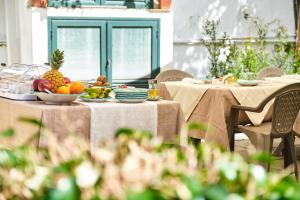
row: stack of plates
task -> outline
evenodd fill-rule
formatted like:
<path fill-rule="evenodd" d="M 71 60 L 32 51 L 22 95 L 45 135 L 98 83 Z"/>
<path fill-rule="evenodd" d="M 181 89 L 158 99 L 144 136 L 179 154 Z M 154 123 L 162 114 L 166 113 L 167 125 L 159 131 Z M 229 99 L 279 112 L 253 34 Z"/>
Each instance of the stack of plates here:
<path fill-rule="evenodd" d="M 114 90 L 115 94 L 115 98 L 121 102 L 132 103 L 137 103 L 146 101 L 148 97 L 148 91 L 147 89 L 135 88 L 120 88 Z"/>

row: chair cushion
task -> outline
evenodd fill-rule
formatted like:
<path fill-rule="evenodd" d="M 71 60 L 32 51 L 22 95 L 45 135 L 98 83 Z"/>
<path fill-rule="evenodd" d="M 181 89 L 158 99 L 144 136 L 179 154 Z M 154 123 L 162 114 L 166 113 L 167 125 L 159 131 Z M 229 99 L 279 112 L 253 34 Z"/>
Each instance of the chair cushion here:
<path fill-rule="evenodd" d="M 245 126 L 239 125 L 238 127 L 238 131 L 246 134 L 250 141 L 255 147 L 257 150 L 268 151 L 269 151 L 270 142 L 270 138 L 272 123 L 270 122 L 266 122 L 264 123 L 263 123 L 259 126 Z"/>
<path fill-rule="evenodd" d="M 238 130 L 242 132 L 248 134 L 246 133 L 253 134 L 258 134 L 269 135 L 271 134 L 271 130 L 272 124 L 271 122 L 266 122 L 264 123 L 263 123 L 259 126 L 251 126 L 253 125 L 246 126 L 240 125 L 238 126 Z"/>

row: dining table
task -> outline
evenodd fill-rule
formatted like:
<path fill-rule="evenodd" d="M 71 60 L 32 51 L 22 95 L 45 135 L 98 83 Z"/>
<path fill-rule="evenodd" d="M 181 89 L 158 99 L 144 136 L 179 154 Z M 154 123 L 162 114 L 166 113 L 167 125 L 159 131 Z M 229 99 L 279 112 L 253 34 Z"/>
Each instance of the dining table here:
<path fill-rule="evenodd" d="M 205 142 L 217 144 L 227 150 L 229 149 L 229 139 L 228 132 L 230 117 L 231 105 L 240 105 L 252 107 L 256 107 L 258 105 L 267 97 L 277 90 L 289 84 L 300 82 L 300 76 L 286 76 L 281 77 L 270 77 L 263 80 L 252 86 L 248 85 L 241 85 L 237 82 L 233 83 L 228 83 L 216 79 L 208 84 L 203 80 L 199 80 L 188 78 L 186 78 L 181 81 L 167 82 L 163 82 L 159 84 L 160 95 L 167 100 L 172 100 L 179 103 L 183 114 L 184 121 L 187 123 L 195 122 L 204 124 L 203 129 L 198 131 L 193 131 L 189 133 L 190 137 L 204 140 Z M 250 124 L 257 126 L 266 121 L 271 121 L 272 115 L 272 105 L 273 101 L 270 101 L 261 113 L 240 112 L 239 123 Z M 300 115 L 298 115 L 294 127 L 295 132 L 300 132 Z M 253 144 L 258 148 L 260 144 Z"/>
<path fill-rule="evenodd" d="M 69 105 L 48 105 L 41 101 L 18 101 L 4 98 L 0 98 L 0 131 L 4 131 L 12 128 L 16 134 L 13 138 L 1 137 L 0 142 L 0 146 L 11 147 L 15 147 L 23 144 L 31 138 L 35 134 L 39 135 L 37 139 L 34 143 L 37 147 L 41 147 L 47 144 L 47 134 L 52 133 L 60 140 L 67 138 L 70 134 L 77 135 L 80 139 L 85 140 L 93 146 L 101 139 L 108 137 L 114 137 L 114 133 L 120 128 L 124 127 L 136 129 L 139 131 L 148 131 L 168 142 L 176 139 L 180 130 L 182 119 L 179 103 L 165 100 L 153 101 L 146 101 L 142 103 L 120 103 L 116 101 L 112 101 L 99 103 L 88 103 L 77 100 Z M 37 123 L 27 123 L 33 120 L 41 122 L 44 125 L 42 126 Z"/>

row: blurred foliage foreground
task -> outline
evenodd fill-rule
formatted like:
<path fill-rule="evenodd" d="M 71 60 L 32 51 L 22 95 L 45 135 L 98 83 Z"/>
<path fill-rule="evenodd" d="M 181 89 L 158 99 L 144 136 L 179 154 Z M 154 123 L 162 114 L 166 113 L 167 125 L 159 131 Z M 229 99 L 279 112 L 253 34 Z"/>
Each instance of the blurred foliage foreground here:
<path fill-rule="evenodd" d="M 108 199 L 127 199 L 132 200 L 141 199 L 145 200 L 176 199 L 218 200 L 267 199 L 300 199 L 300 184 L 289 175 L 285 173 L 267 173 L 262 166 L 247 163 L 239 155 L 223 151 L 219 148 L 203 144 L 198 146 L 190 145 L 183 148 L 177 145 L 163 144 L 158 138 L 152 138 L 150 134 L 121 128 L 113 141 L 104 141 L 91 152 L 88 144 L 81 139 L 71 136 L 63 140 L 57 140 L 54 136 L 47 138 L 48 146 L 43 148 L 34 148 L 31 143 L 35 139 L 28 140 L 24 145 L 10 149 L 0 148 L 0 199 L 45 199 L 66 200 L 89 199 L 93 200 Z M 8 130 L 1 133 L 1 137 L 13 137 L 14 131 Z M 41 126 L 38 122 L 31 120 L 31 122 Z"/>

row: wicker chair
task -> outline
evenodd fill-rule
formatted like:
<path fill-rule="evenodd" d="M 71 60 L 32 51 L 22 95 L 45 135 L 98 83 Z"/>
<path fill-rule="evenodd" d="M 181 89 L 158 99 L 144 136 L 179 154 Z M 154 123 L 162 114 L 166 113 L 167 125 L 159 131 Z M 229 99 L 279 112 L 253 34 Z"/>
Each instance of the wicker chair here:
<path fill-rule="evenodd" d="M 184 78 L 188 78 L 186 77 L 193 78 L 193 76 L 186 72 L 180 70 L 172 69 L 170 70 L 163 71 L 158 74 L 155 79 L 156 79 L 159 85 L 160 82 L 173 81 L 179 81 L 183 79 Z"/>
<path fill-rule="evenodd" d="M 252 143 L 257 147 L 272 153 L 273 139 L 278 138 L 282 138 L 284 142 L 284 167 L 286 167 L 293 162 L 295 175 L 298 179 L 298 173 L 296 155 L 294 142 L 294 138 L 293 125 L 297 116 L 299 112 L 300 106 L 300 83 L 294 83 L 278 90 L 264 100 L 255 108 L 242 106 L 238 105 L 234 105 L 231 107 L 230 120 L 230 125 L 228 130 L 230 141 L 230 147 L 231 151 L 234 151 L 234 135 L 241 132 L 246 134 L 249 138 Z M 238 119 L 240 111 L 256 112 L 258 113 L 262 111 L 266 104 L 275 98 L 273 106 L 272 115 L 272 122 L 263 122 L 260 126 L 244 125 L 238 125 Z M 268 171 L 270 167 L 270 164 L 268 164 Z"/>
<path fill-rule="evenodd" d="M 266 67 L 268 68 L 264 68 L 259 71 L 257 75 L 257 79 L 260 80 L 261 80 L 266 77 L 279 77 L 283 75 L 284 75 L 284 71 L 280 68 L 276 67 Z"/>

